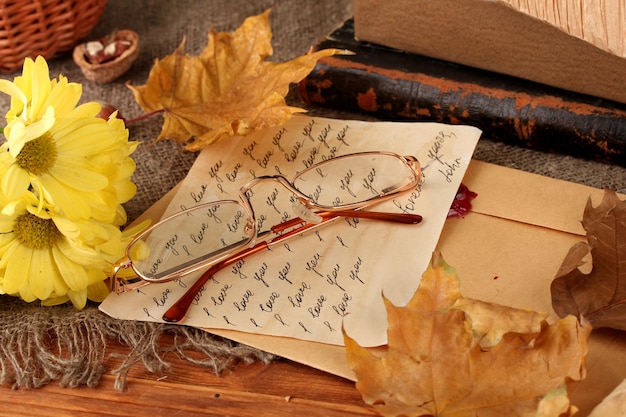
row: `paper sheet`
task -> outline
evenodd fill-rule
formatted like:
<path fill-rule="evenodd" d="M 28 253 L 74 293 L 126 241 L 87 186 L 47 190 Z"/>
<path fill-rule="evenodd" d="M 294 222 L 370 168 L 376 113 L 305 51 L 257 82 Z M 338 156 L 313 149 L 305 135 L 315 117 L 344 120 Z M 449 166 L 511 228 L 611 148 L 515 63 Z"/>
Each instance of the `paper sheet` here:
<path fill-rule="evenodd" d="M 211 329 L 224 329 L 343 345 L 342 326 L 363 346 L 385 345 L 387 323 L 381 293 L 397 305 L 405 304 L 415 291 L 439 238 L 448 210 L 463 177 L 480 134 L 478 129 L 467 126 L 452 126 L 432 123 L 363 122 L 296 116 L 284 126 L 264 130 L 245 137 L 229 139 L 210 146 L 203 150 L 166 210 L 165 216 L 196 204 L 225 199 L 237 199 L 239 189 L 253 178 L 263 175 L 281 175 L 290 178 L 303 169 L 332 156 L 365 151 L 391 151 L 399 154 L 416 156 L 425 168 L 423 181 L 416 190 L 376 206 L 371 210 L 419 213 L 425 218 L 420 225 L 410 226 L 349 218 L 341 219 L 295 238 L 282 245 L 252 256 L 239 265 L 219 271 L 196 299 L 182 324 Z M 199 274 L 192 274 L 178 281 L 151 285 L 123 295 L 112 294 L 99 306 L 106 314 L 123 319 L 160 321 L 161 316 Z M 272 183 L 255 187 L 252 202 L 257 220 L 273 224 L 295 216 L 288 201 L 289 193 Z"/>

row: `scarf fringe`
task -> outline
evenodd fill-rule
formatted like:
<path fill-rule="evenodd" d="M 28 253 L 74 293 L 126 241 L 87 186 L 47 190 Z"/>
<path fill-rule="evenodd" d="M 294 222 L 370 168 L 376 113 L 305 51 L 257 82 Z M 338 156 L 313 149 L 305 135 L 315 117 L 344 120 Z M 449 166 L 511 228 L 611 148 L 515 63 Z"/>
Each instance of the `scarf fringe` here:
<path fill-rule="evenodd" d="M 120 391 L 126 389 L 128 373 L 139 362 L 150 372 L 166 372 L 171 366 L 164 358 L 167 353 L 174 352 L 180 357 L 196 365 L 209 369 L 217 375 L 238 362 L 250 363 L 257 361 L 267 364 L 274 360 L 274 355 L 212 335 L 205 331 L 185 326 L 158 323 L 118 320 L 101 313 L 95 306 L 88 306 L 81 312 L 67 306 L 45 307 L 25 303 L 12 297 L 0 296 L 0 384 L 12 383 L 13 388 L 35 389 L 57 380 L 62 387 L 97 386 L 106 369 L 107 349 L 109 341 L 116 340 L 131 350 L 127 355 L 111 354 L 122 359 L 121 366 L 109 371 L 116 376 L 114 387 Z M 159 341 L 164 333 L 173 334 L 173 342 L 168 346 L 162 346 Z"/>

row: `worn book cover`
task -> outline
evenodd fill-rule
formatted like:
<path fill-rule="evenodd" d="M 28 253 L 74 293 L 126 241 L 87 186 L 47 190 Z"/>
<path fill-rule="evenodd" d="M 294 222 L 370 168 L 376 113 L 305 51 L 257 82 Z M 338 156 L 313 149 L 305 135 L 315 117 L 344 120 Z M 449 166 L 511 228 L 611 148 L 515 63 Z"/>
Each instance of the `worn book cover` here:
<path fill-rule="evenodd" d="M 300 96 L 306 104 L 348 111 L 364 113 L 385 120 L 414 120 L 473 125 L 484 131 L 483 137 L 539 150 L 554 152 L 626 166 L 626 105 L 614 101 L 577 93 L 514 77 L 356 40 L 353 20 L 349 20 L 320 43 L 315 48 L 337 48 L 352 51 L 353 55 L 337 55 L 321 59 L 313 71 L 297 86 Z"/>

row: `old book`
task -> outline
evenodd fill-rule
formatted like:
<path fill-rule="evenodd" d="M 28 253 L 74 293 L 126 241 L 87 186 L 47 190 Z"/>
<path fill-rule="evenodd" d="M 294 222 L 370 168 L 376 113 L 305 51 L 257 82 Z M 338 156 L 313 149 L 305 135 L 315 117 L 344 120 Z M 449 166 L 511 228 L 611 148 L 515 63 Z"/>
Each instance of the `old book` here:
<path fill-rule="evenodd" d="M 308 104 L 371 115 L 386 120 L 411 120 L 434 121 L 453 124 L 469 124 L 480 128 L 489 139 L 546 151 L 556 152 L 626 166 L 626 104 L 569 91 L 518 78 L 359 41 L 354 38 L 354 22 L 350 19 L 315 47 L 352 50 L 353 55 L 337 55 L 321 59 L 311 73 L 298 86 L 299 96 Z"/>
<path fill-rule="evenodd" d="M 358 39 L 461 64 L 518 77 L 569 90 L 626 103 L 626 0 L 596 1 L 580 0 L 426 0 L 354 0 L 355 34 Z"/>

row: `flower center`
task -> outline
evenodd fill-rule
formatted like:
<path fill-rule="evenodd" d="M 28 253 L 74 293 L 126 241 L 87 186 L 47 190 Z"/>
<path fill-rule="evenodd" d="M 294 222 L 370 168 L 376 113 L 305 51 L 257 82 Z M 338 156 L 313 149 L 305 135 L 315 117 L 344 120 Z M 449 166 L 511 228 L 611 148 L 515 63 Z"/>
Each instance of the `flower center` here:
<path fill-rule="evenodd" d="M 49 170 L 54 164 L 57 158 L 57 149 L 51 134 L 47 132 L 39 138 L 30 141 L 25 144 L 16 159 L 16 163 L 22 168 L 33 174 L 37 175 L 48 172 Z"/>
<path fill-rule="evenodd" d="M 44 219 L 29 213 L 25 213 L 17 217 L 14 229 L 16 239 L 22 244 L 32 249 L 45 249 L 50 248 L 62 237 L 62 233 L 57 228 L 52 219 Z"/>

